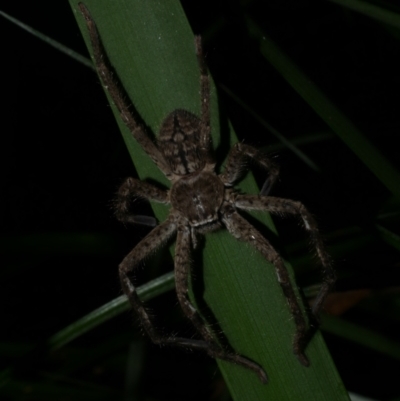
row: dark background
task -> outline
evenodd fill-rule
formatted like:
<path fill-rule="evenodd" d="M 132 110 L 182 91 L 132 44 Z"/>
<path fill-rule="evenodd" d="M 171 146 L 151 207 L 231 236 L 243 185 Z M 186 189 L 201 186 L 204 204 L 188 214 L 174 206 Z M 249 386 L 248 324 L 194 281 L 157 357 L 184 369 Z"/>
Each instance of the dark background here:
<path fill-rule="evenodd" d="M 138 355 L 138 384 L 129 390 L 142 400 L 230 399 L 214 362 L 205 356 L 152 346 L 135 327 L 132 316 L 128 313 L 105 324 L 57 352 L 49 354 L 32 348 L 72 322 L 121 294 L 117 273 L 118 262 L 148 230 L 142 227 L 126 229 L 114 220 L 111 209 L 111 200 L 120 182 L 135 172 L 100 84 L 94 72 L 3 18 L 0 23 L 2 83 L 1 207 L 0 211 L 2 289 L 0 298 L 3 321 L 0 342 L 2 367 L 10 380 L 0 391 L 1 399 L 122 399 L 127 366 L 128 346 Z M 399 337 L 399 253 L 379 236 L 377 224 L 399 235 L 398 203 L 390 192 L 328 127 L 260 54 L 258 45 L 247 33 L 244 16 L 253 17 L 268 34 L 395 167 L 400 167 L 397 143 L 400 83 L 399 30 L 329 2 L 315 1 L 183 1 L 193 32 L 203 34 L 209 68 L 216 83 L 229 88 L 289 140 L 300 141 L 300 149 L 317 164 L 321 172 L 315 172 L 282 145 L 247 112 L 220 88 L 219 93 L 221 107 L 231 121 L 240 139 L 266 150 L 281 168 L 280 178 L 272 195 L 301 200 L 317 217 L 338 271 L 337 291 L 367 290 L 368 297 L 354 306 L 345 296 L 343 303 L 351 304 L 342 318 L 397 341 Z M 400 370 L 398 360 L 325 332 L 324 335 L 347 389 L 382 401 L 400 397 L 397 383 Z M 2 5 L 3 11 L 83 55 L 87 52 L 69 5 L 65 2 L 44 1 Z M 295 221 L 278 223 L 283 251 L 298 270 L 298 281 L 306 287 L 312 279 L 303 272 L 301 257 L 308 248 Z M 165 316 L 171 329 L 190 330 L 180 319 L 173 293 L 151 302 L 158 315 Z M 141 283 L 172 269 L 172 262 L 164 262 L 138 274 Z M 146 204 L 140 204 L 142 214 L 152 213 Z M 255 174 L 262 185 L 263 176 Z"/>

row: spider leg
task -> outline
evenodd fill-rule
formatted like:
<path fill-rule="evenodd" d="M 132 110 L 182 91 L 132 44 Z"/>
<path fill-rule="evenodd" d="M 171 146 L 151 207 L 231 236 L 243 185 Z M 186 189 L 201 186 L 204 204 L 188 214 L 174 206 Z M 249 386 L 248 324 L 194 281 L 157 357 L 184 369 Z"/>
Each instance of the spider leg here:
<path fill-rule="evenodd" d="M 78 6 L 85 20 L 87 26 L 92 47 L 95 66 L 104 86 L 107 90 L 120 113 L 122 119 L 131 132 L 135 139 L 158 167 L 167 177 L 171 177 L 172 173 L 162 154 L 153 142 L 148 136 L 142 126 L 138 124 L 134 116 L 130 110 L 130 104 L 126 100 L 123 91 L 121 91 L 119 83 L 113 76 L 112 69 L 109 63 L 96 25 L 87 8 L 83 3 L 79 3 Z"/>
<path fill-rule="evenodd" d="M 166 221 L 155 228 L 124 258 L 119 267 L 119 272 L 122 288 L 132 307 L 137 313 L 144 329 L 151 339 L 153 343 L 161 345 L 169 345 L 202 350 L 212 357 L 217 358 L 241 365 L 255 372 L 263 383 L 267 383 L 268 379 L 266 374 L 262 368 L 254 362 L 240 355 L 232 354 L 225 352 L 216 342 L 187 296 L 188 287 L 187 282 L 189 270 L 190 246 L 190 231 L 188 228 L 183 231 L 179 229 L 178 234 L 176 250 L 176 266 L 175 275 L 178 299 L 185 314 L 191 321 L 204 339 L 204 340 L 196 340 L 177 337 L 166 337 L 159 334 L 156 330 L 153 323 L 142 302 L 139 298 L 135 288 L 128 276 L 128 273 L 136 268 L 143 259 L 150 254 L 160 245 L 166 241 L 176 232 L 177 227 L 175 215 L 171 215 Z"/>
<path fill-rule="evenodd" d="M 236 143 L 229 152 L 224 172 L 219 177 L 226 186 L 232 186 L 243 177 L 243 174 L 249 169 L 246 165 L 246 159 L 252 159 L 269 172 L 269 177 L 265 182 L 261 191 L 263 195 L 267 194 L 275 182 L 278 177 L 279 171 L 278 167 L 268 158 L 267 158 L 265 154 L 254 147 L 241 143 Z"/>
<path fill-rule="evenodd" d="M 316 221 L 302 203 L 288 199 L 249 195 L 236 195 L 234 203 L 237 208 L 249 210 L 264 210 L 273 213 L 283 215 L 292 215 L 299 216 L 302 220 L 305 228 L 309 233 L 321 263 L 322 267 L 323 282 L 319 292 L 313 304 L 312 310 L 314 315 L 318 318 L 318 315 L 323 306 L 325 299 L 332 288 L 336 280 L 336 276 L 329 256 L 326 250 L 321 237 L 319 233 Z"/>
<path fill-rule="evenodd" d="M 153 342 L 158 344 L 163 342 L 163 337 L 157 333 L 152 322 L 141 301 L 138 296 L 135 288 L 128 276 L 128 273 L 138 267 L 141 261 L 149 255 L 158 247 L 167 241 L 176 231 L 176 226 L 173 215 L 170 215 L 168 219 L 154 229 L 143 239 L 139 243 L 123 260 L 119 266 L 119 274 L 122 288 L 130 303 L 133 308 L 137 313 L 143 327 L 150 337 Z"/>
<path fill-rule="evenodd" d="M 154 218 L 145 216 L 135 216 L 128 212 L 131 200 L 136 196 L 161 203 L 169 204 L 168 192 L 157 187 L 149 183 L 129 177 L 122 183 L 117 192 L 114 202 L 114 211 L 118 220 L 124 223 L 145 224 L 143 225 L 156 226 L 156 221 Z"/>
<path fill-rule="evenodd" d="M 201 110 L 201 131 L 200 146 L 203 151 L 206 162 L 208 164 L 213 168 L 215 164 L 211 154 L 211 134 L 210 111 L 211 104 L 210 103 L 210 79 L 204 57 L 201 36 L 195 36 L 195 42 L 196 52 L 200 73 L 200 88 Z"/>
<path fill-rule="evenodd" d="M 309 366 L 308 358 L 304 355 L 304 350 L 307 343 L 308 336 L 307 325 L 292 285 L 288 271 L 277 251 L 272 246 L 249 222 L 239 215 L 231 205 L 227 205 L 222 212 L 222 219 L 229 232 L 237 239 L 248 243 L 255 247 L 275 268 L 278 281 L 288 302 L 290 310 L 296 326 L 296 330 L 293 341 L 293 352 L 298 358 L 301 364 L 305 366 Z"/>
<path fill-rule="evenodd" d="M 176 288 L 178 300 L 185 315 L 190 319 L 192 323 L 204 340 L 202 341 L 179 339 L 175 339 L 176 345 L 184 345 L 204 350 L 209 355 L 214 358 L 217 358 L 241 365 L 255 372 L 264 384 L 268 381 L 267 375 L 260 365 L 240 355 L 227 352 L 220 346 L 200 315 L 189 299 L 188 294 L 188 277 L 190 273 L 191 241 L 191 231 L 189 227 L 180 227 L 178 230 L 175 254 L 175 276 Z"/>

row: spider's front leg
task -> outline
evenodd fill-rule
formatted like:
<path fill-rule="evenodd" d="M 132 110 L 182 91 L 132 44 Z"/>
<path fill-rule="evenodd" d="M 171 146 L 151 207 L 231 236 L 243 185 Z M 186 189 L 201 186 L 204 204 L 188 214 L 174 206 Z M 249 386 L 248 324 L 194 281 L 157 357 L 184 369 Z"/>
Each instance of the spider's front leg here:
<path fill-rule="evenodd" d="M 267 170 L 269 173 L 269 177 L 265 182 L 261 190 L 261 195 L 267 195 L 277 179 L 279 172 L 278 168 L 265 154 L 254 147 L 241 143 L 236 143 L 229 152 L 224 172 L 219 177 L 226 186 L 232 186 L 241 179 L 248 168 L 246 164 L 246 159 L 251 159 Z"/>
<path fill-rule="evenodd" d="M 204 350 L 211 357 L 228 361 L 232 363 L 240 365 L 255 372 L 263 383 L 268 383 L 268 378 L 261 366 L 249 359 L 238 354 L 230 353 L 223 349 L 205 323 L 196 309 L 190 301 L 188 295 L 188 279 L 190 272 L 190 264 L 192 243 L 190 226 L 180 226 L 178 230 L 175 254 L 175 277 L 176 289 L 178 300 L 185 315 L 190 319 L 192 323 L 204 340 L 200 341 L 191 339 L 171 338 L 167 341 L 171 343 L 175 342 L 178 345 Z"/>
<path fill-rule="evenodd" d="M 309 366 L 309 359 L 304 355 L 304 350 L 307 344 L 308 334 L 306 322 L 291 283 L 289 274 L 284 264 L 282 259 L 275 249 L 271 245 L 249 222 L 239 215 L 231 205 L 226 205 L 222 211 L 222 219 L 229 232 L 237 239 L 248 243 L 255 247 L 275 268 L 278 281 L 288 302 L 290 310 L 296 326 L 296 330 L 293 341 L 293 352 L 298 358 L 301 364 L 305 366 Z"/>
<path fill-rule="evenodd" d="M 214 168 L 215 164 L 212 154 L 211 126 L 210 115 L 211 100 L 210 91 L 210 79 L 204 57 L 201 36 L 195 36 L 195 42 L 196 52 L 200 73 L 200 92 L 201 108 L 200 129 L 201 133 L 199 146 L 202 151 L 202 156 L 205 160 L 206 164 L 212 169 Z"/>
<path fill-rule="evenodd" d="M 87 27 L 93 51 L 93 57 L 97 72 L 100 77 L 104 87 L 108 92 L 120 113 L 122 119 L 135 139 L 158 167 L 167 177 L 171 176 L 172 172 L 163 155 L 147 134 L 144 128 L 139 124 L 135 115 L 137 113 L 131 111 L 131 106 L 118 80 L 108 59 L 95 22 L 91 16 L 87 7 L 81 1 L 78 6 L 85 20 Z"/>
<path fill-rule="evenodd" d="M 334 285 L 336 279 L 336 275 L 329 256 L 324 245 L 315 220 L 302 203 L 293 200 L 266 196 L 244 195 L 235 195 L 234 205 L 238 208 L 248 210 L 263 210 L 274 214 L 299 216 L 302 220 L 304 227 L 309 233 L 322 266 L 322 272 L 323 282 L 319 292 L 313 304 L 312 310 L 314 315 L 318 318 L 318 315 L 322 308 L 325 300 L 328 294 Z"/>

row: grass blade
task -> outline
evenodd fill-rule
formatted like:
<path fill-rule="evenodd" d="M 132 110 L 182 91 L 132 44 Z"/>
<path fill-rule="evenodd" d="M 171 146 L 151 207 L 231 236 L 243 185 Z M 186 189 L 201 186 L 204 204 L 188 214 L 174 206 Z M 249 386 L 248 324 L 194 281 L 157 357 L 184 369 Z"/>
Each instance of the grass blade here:
<path fill-rule="evenodd" d="M 49 350 L 54 350 L 62 347 L 89 331 L 112 318 L 130 309 L 130 306 L 126 296 L 123 295 L 107 303 L 66 327 L 51 337 L 48 341 L 48 346 Z M 164 293 L 173 289 L 174 287 L 174 280 L 173 273 L 168 273 L 137 288 L 138 296 L 144 301 L 149 300 Z"/>
<path fill-rule="evenodd" d="M 393 194 L 400 196 L 400 174 L 382 154 L 377 149 L 328 98 L 284 53 L 261 29 L 250 17 L 247 21 L 250 32 L 260 42 L 260 50 L 263 55 L 315 111 L 336 134 L 359 158 L 378 178 Z"/>
<path fill-rule="evenodd" d="M 44 34 L 28 25 L 7 14 L 0 10 L 0 16 L 1 16 L 18 26 L 32 35 L 35 36 L 44 42 L 70 57 L 81 63 L 86 66 L 92 68 L 93 66 L 89 60 L 68 47 L 57 41 Z"/>
<path fill-rule="evenodd" d="M 395 27 L 398 28 L 400 27 L 400 15 L 397 13 L 369 3 L 365 1 L 355 0 L 329 0 L 332 2 L 352 10 L 376 20 Z"/>

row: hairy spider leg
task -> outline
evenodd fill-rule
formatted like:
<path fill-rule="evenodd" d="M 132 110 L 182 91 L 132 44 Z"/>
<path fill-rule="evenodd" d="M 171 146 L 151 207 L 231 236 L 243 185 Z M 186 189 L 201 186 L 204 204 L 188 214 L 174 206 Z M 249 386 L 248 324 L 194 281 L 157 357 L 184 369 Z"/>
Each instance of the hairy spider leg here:
<path fill-rule="evenodd" d="M 236 208 L 247 210 L 261 210 L 284 216 L 290 215 L 299 216 L 302 220 L 304 227 L 310 235 L 317 254 L 322 266 L 323 283 L 313 305 L 312 311 L 314 316 L 318 321 L 318 316 L 325 300 L 329 292 L 332 288 L 336 280 L 336 276 L 329 257 L 324 246 L 315 220 L 302 203 L 291 200 L 266 196 L 237 194 L 233 202 Z M 248 241 L 253 243 L 255 247 L 261 251 L 265 257 L 273 263 L 277 271 L 278 278 L 287 299 L 297 327 L 293 342 L 294 352 L 299 358 L 300 362 L 307 366 L 308 362 L 303 353 L 310 337 L 310 330 L 306 330 L 306 324 L 304 319 L 296 297 L 290 284 L 286 269 L 281 259 L 277 253 L 266 241 L 254 240 L 255 241 Z M 246 225 L 250 224 L 245 221 L 240 224 Z M 254 232 L 251 235 L 255 237 Z"/>
<path fill-rule="evenodd" d="M 228 352 L 219 345 L 214 336 L 209 330 L 206 324 L 189 299 L 188 294 L 188 279 L 190 272 L 190 268 L 191 250 L 193 245 L 191 239 L 191 231 L 190 226 L 178 227 L 178 231 L 175 254 L 175 278 L 178 300 L 184 313 L 191 321 L 194 326 L 201 335 L 205 341 L 196 345 L 196 348 L 202 348 L 209 356 L 235 363 L 251 370 L 257 374 L 263 383 L 268 383 L 268 378 L 266 373 L 260 365 L 249 359 L 238 354 Z M 192 347 L 195 340 L 190 340 Z"/>
<path fill-rule="evenodd" d="M 153 252 L 156 249 L 162 245 L 176 233 L 176 224 L 174 224 L 174 216 L 171 215 L 168 219 L 154 229 L 143 239 L 139 243 L 123 260 L 119 266 L 119 274 L 122 288 L 130 303 L 133 308 L 137 313 L 143 327 L 154 343 L 160 343 L 164 340 L 156 331 L 150 317 L 144 307 L 137 293 L 136 289 L 129 278 L 127 274 L 139 266 L 140 262 Z"/>
<path fill-rule="evenodd" d="M 336 275 L 330 258 L 325 248 L 315 220 L 311 214 L 301 202 L 282 198 L 240 194 L 235 198 L 235 206 L 241 209 L 252 210 L 263 210 L 274 214 L 278 214 L 282 216 L 292 215 L 300 217 L 303 223 L 304 228 L 310 235 L 312 242 L 322 266 L 322 272 L 323 282 L 319 292 L 313 304 L 312 312 L 318 319 L 318 315 L 328 294 L 336 282 Z"/>
<path fill-rule="evenodd" d="M 170 168 L 166 162 L 163 155 L 150 138 L 144 129 L 135 119 L 130 108 L 130 104 L 125 98 L 115 78 L 112 73 L 112 69 L 108 62 L 99 34 L 97 27 L 87 8 L 83 3 L 79 3 L 78 6 L 86 22 L 93 51 L 93 56 L 96 68 L 104 86 L 106 88 L 119 111 L 122 119 L 134 137 L 144 150 L 150 157 L 157 166 L 164 174 L 168 178 L 172 176 Z"/>
<path fill-rule="evenodd" d="M 293 352 L 298 358 L 301 364 L 305 366 L 309 366 L 308 358 L 304 355 L 305 342 L 307 335 L 307 325 L 293 289 L 288 271 L 281 258 L 277 252 L 265 238 L 262 234 L 257 231 L 253 226 L 237 213 L 232 205 L 227 205 L 223 214 L 223 221 L 228 230 L 236 239 L 249 243 L 261 253 L 267 261 L 269 261 L 275 268 L 278 281 L 288 302 L 291 313 L 294 318 L 296 329 L 293 341 Z"/>
<path fill-rule="evenodd" d="M 206 170 L 211 171 L 215 166 L 215 162 L 212 153 L 213 153 L 211 135 L 210 109 L 211 107 L 210 100 L 210 79 L 204 57 L 201 36 L 197 35 L 195 39 L 196 54 L 200 72 L 200 93 L 201 107 L 200 130 L 201 130 L 200 147 L 203 152 L 202 156 L 205 160 L 207 165 Z"/>
<path fill-rule="evenodd" d="M 328 294 L 336 281 L 336 276 L 329 257 L 319 233 L 317 223 L 305 207 L 299 202 L 291 200 L 272 197 L 265 195 L 278 176 L 278 168 L 261 152 L 251 146 L 238 143 L 231 150 L 228 157 L 224 173 L 219 176 L 225 185 L 231 186 L 240 179 L 248 168 L 245 163 L 245 158 L 250 158 L 269 171 L 270 175 L 263 187 L 260 195 L 251 195 L 239 194 L 232 192 L 230 200 L 234 207 L 246 210 L 261 210 L 281 215 L 296 215 L 301 217 L 304 226 L 310 235 L 315 249 L 322 266 L 323 283 L 313 304 L 312 311 L 317 320 L 320 311 Z M 309 362 L 304 354 L 304 350 L 311 336 L 311 330 L 307 330 L 305 321 L 295 294 L 291 286 L 287 271 L 279 255 L 262 235 L 244 219 L 238 215 L 234 218 L 241 221 L 240 226 L 233 228 L 232 234 L 236 236 L 240 234 L 240 230 L 257 232 L 259 239 L 255 243 L 248 235 L 244 240 L 253 244 L 276 268 L 279 281 L 286 296 L 297 327 L 293 343 L 294 352 L 304 366 L 308 366 Z"/>
<path fill-rule="evenodd" d="M 189 268 L 187 258 L 190 254 L 190 227 L 179 228 L 176 248 L 175 271 L 176 286 L 179 302 L 185 314 L 191 321 L 204 339 L 204 341 L 184 338 L 172 336 L 168 337 L 160 335 L 156 330 L 152 321 L 137 293 L 136 289 L 129 278 L 128 274 L 141 264 L 139 263 L 176 233 L 177 227 L 175 220 L 180 220 L 178 216 L 171 214 L 167 220 L 155 228 L 124 258 L 119 267 L 119 271 L 122 288 L 128 299 L 132 307 L 137 313 L 141 322 L 142 326 L 151 339 L 153 343 L 161 345 L 168 345 L 193 348 L 205 351 L 209 356 L 231 362 L 242 366 L 255 372 L 263 383 L 268 383 L 267 375 L 260 365 L 243 356 L 226 352 L 215 340 L 209 331 L 192 304 L 190 302 L 187 295 L 188 289 L 188 280 Z"/>

